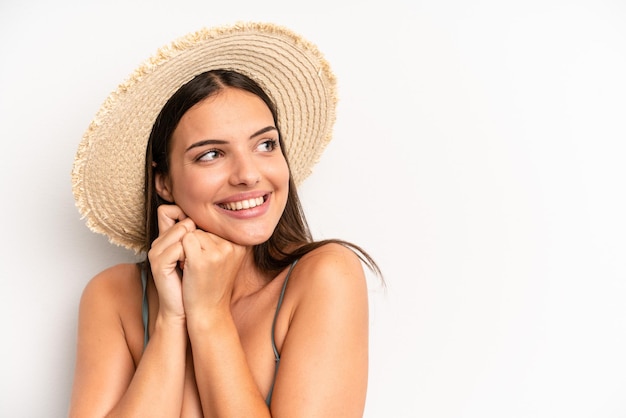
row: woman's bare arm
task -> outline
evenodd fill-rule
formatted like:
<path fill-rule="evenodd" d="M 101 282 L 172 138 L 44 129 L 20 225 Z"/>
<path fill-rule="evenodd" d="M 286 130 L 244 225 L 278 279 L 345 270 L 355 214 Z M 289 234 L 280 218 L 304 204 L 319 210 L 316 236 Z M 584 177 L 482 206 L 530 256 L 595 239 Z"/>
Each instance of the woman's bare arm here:
<path fill-rule="evenodd" d="M 271 408 L 273 417 L 362 417 L 364 409 L 367 387 L 368 365 L 368 299 L 366 282 L 360 261 L 352 251 L 338 244 L 329 244 L 304 257 L 294 269 L 294 276 L 290 281 L 290 296 L 295 298 L 290 324 L 281 348 L 281 360 L 274 391 Z"/>
<path fill-rule="evenodd" d="M 123 304 L 128 302 L 129 286 L 139 280 L 136 265 L 119 265 L 106 270 L 92 279 L 83 292 L 80 305 L 78 333 L 78 344 L 75 375 L 69 417 L 121 416 L 125 417 L 142 416 L 180 416 L 184 384 L 187 335 L 184 321 L 169 320 L 158 316 L 151 339 L 136 369 L 131 351 L 121 312 Z"/>

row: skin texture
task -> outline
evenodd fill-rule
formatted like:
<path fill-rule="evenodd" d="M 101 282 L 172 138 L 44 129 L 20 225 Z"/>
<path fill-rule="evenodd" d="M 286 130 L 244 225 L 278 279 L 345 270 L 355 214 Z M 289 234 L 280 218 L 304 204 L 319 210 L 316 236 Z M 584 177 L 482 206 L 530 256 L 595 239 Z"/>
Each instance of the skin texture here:
<path fill-rule="evenodd" d="M 274 378 L 274 356 L 271 344 L 271 325 L 287 270 L 271 278 L 260 272 L 253 262 L 251 247 L 269 239 L 282 213 L 287 198 L 289 171 L 278 145 L 278 137 L 269 108 L 256 96 L 238 89 L 228 88 L 196 105 L 185 114 L 173 134 L 168 175 L 156 177 L 157 193 L 172 205 L 162 205 L 158 211 L 159 236 L 148 253 L 154 278 L 148 285 L 150 343 L 143 351 L 142 293 L 139 267 L 129 264 L 116 265 L 95 276 L 85 288 L 80 305 L 77 362 L 69 416 L 74 417 L 118 416 L 129 417 L 360 417 L 363 413 L 367 384 L 368 344 L 367 286 L 360 261 L 352 251 L 339 244 L 325 244 L 302 257 L 292 272 L 276 325 L 276 341 L 281 357 L 270 408 L 264 403 Z M 224 209 L 224 203 L 262 197 L 262 205 L 241 212 Z"/>

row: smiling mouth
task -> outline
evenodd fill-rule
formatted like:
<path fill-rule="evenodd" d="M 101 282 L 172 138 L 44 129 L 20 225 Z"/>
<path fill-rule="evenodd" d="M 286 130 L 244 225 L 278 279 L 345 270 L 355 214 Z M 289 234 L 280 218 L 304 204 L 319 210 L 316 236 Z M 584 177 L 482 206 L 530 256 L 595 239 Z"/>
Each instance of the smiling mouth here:
<path fill-rule="evenodd" d="M 243 200 L 242 201 L 222 203 L 218 204 L 221 208 L 232 211 L 236 211 L 248 209 L 258 206 L 262 205 L 266 200 L 266 196 L 256 198 Z"/>

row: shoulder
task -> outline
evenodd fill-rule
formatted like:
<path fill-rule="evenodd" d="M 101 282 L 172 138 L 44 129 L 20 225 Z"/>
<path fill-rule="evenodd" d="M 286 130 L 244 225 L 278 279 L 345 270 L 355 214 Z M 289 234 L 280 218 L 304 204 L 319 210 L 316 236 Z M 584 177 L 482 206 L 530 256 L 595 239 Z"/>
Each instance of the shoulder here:
<path fill-rule="evenodd" d="M 96 292 L 104 292 L 102 293 L 116 292 L 130 285 L 133 285 L 136 280 L 132 278 L 140 278 L 140 266 L 133 263 L 125 263 L 123 264 L 117 264 L 102 271 L 93 277 L 87 284 L 84 291 L 85 293 L 90 294 Z"/>
<path fill-rule="evenodd" d="M 336 243 L 329 243 L 313 250 L 302 257 L 294 268 L 289 284 L 290 289 L 301 303 L 309 299 L 320 303 L 320 298 L 327 301 L 333 301 L 337 299 L 347 300 L 366 297 L 366 290 L 367 286 L 362 262 L 354 251 L 343 245 Z"/>
<path fill-rule="evenodd" d="M 83 291 L 81 299 L 81 306 L 86 305 L 92 306 L 103 305 L 113 306 L 118 304 L 116 302 L 123 302 L 130 297 L 134 297 L 137 292 L 141 292 L 140 272 L 140 268 L 137 264 L 129 263 L 123 263 L 107 268 L 96 275 L 88 282 Z"/>
<path fill-rule="evenodd" d="M 332 243 L 326 244 L 315 249 L 303 256 L 298 263 L 301 269 L 305 268 L 309 274 L 319 275 L 326 278 L 329 275 L 334 276 L 338 274 L 355 274 L 361 276 L 363 275 L 363 269 L 361 261 L 355 252 L 351 249 L 338 243 Z"/>

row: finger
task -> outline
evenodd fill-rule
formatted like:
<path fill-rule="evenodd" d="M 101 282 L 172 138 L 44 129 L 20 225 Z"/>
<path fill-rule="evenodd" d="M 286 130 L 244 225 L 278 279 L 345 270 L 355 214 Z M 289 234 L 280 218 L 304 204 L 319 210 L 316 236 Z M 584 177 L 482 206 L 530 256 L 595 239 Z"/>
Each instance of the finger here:
<path fill-rule="evenodd" d="M 181 243 L 177 243 L 179 244 L 169 246 L 163 251 L 162 255 L 165 260 L 171 260 L 171 264 L 174 268 L 180 262 L 184 262 L 185 258 L 185 252 Z"/>
<path fill-rule="evenodd" d="M 185 267 L 199 268 L 201 269 L 206 268 L 209 264 L 214 263 L 220 258 L 216 243 L 211 234 L 205 232 L 197 229 L 195 231 L 185 234 L 181 242 L 186 256 L 185 263 Z"/>
<path fill-rule="evenodd" d="M 211 260 L 215 261 L 226 258 L 235 251 L 236 245 L 229 241 L 222 238 L 217 235 L 197 229 L 195 231 L 185 234 L 182 240 L 183 246 L 187 259 L 208 261 Z"/>
<path fill-rule="evenodd" d="M 152 252 L 156 254 L 161 254 L 164 250 L 170 246 L 180 244 L 185 235 L 196 230 L 195 224 L 193 222 L 189 217 L 178 222 L 164 232 L 160 232 L 160 235 L 152 242 L 151 247 Z"/>
<path fill-rule="evenodd" d="M 192 233 L 185 234 L 181 241 L 184 250 L 188 257 L 194 258 L 195 256 L 199 256 L 206 247 L 207 249 L 207 245 L 201 241 L 201 235 L 206 233 L 199 230 L 197 230 Z"/>
<path fill-rule="evenodd" d="M 180 261 L 184 261 L 185 255 L 181 242 L 177 242 L 171 245 L 158 247 L 153 247 L 148 253 L 148 257 L 154 273 L 158 271 L 162 272 L 166 274 L 171 271 L 174 270 Z"/>
<path fill-rule="evenodd" d="M 158 224 L 159 234 L 162 234 L 168 230 L 173 226 L 180 221 L 185 220 L 187 217 L 180 207 L 176 205 L 162 204 L 157 209 L 157 218 Z"/>

